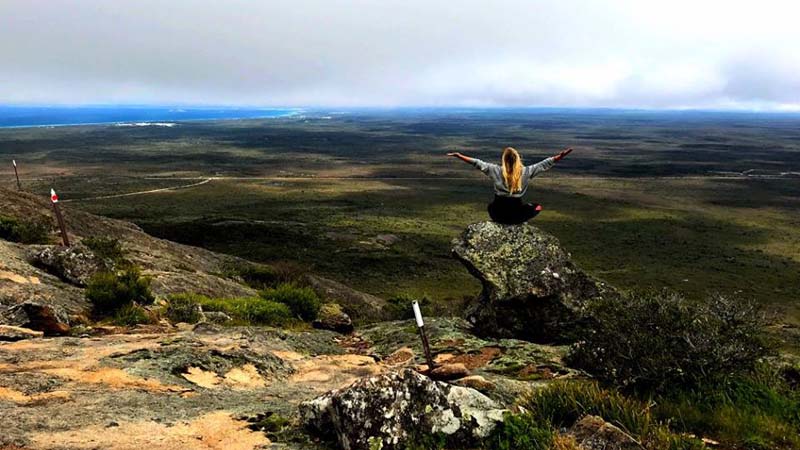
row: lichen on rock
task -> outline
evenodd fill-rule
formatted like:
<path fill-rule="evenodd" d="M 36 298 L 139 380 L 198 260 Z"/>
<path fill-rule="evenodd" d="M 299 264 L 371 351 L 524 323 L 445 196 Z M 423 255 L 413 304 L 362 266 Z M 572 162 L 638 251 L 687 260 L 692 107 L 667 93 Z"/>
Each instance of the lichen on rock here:
<path fill-rule="evenodd" d="M 599 297 L 618 295 L 614 289 L 588 275 L 577 267 L 555 237 L 531 225 L 504 225 L 491 222 L 481 222 L 469 226 L 462 235 L 454 240 L 452 252 L 482 284 L 482 292 L 468 308 L 467 316 L 478 335 L 517 338 L 536 341 L 568 341 L 572 330 L 581 323 L 588 302 Z"/>
<path fill-rule="evenodd" d="M 421 438 L 441 437 L 449 448 L 470 448 L 475 446 L 493 430 L 498 423 L 502 422 L 504 411 L 494 401 L 474 389 L 450 385 L 432 380 L 410 369 L 360 379 L 348 388 L 332 391 L 300 405 L 301 420 L 312 433 L 334 439 L 344 450 L 399 449 Z"/>

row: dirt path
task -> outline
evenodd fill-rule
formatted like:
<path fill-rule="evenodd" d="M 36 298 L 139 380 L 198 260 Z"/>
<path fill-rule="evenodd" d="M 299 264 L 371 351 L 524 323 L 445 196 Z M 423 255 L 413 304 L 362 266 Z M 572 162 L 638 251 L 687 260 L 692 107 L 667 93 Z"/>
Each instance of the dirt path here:
<path fill-rule="evenodd" d="M 62 203 L 87 201 L 117 198 L 164 192 L 186 189 L 206 184 L 215 179 L 215 177 L 206 178 L 199 182 L 183 185 L 171 187 L 155 189 L 118 194 L 90 197 L 75 199 L 69 199 L 61 200 Z"/>

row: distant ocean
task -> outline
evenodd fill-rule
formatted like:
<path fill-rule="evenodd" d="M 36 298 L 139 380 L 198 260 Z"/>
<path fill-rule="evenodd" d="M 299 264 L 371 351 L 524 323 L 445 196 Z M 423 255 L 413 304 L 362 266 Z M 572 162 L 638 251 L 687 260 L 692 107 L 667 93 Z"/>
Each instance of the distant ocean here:
<path fill-rule="evenodd" d="M 15 127 L 31 127 L 100 124 L 117 124 L 131 126 L 172 126 L 176 122 L 194 120 L 244 119 L 285 117 L 298 113 L 296 109 L 217 108 L 185 107 L 121 106 L 42 107 L 0 106 L 0 128 Z"/>

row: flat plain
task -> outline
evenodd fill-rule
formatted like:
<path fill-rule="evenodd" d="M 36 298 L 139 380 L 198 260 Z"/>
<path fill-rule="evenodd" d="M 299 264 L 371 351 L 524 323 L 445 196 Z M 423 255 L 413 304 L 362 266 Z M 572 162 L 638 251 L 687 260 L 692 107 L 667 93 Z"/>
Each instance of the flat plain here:
<path fill-rule="evenodd" d="M 492 195 L 489 180 L 469 166 L 443 155 L 454 150 L 492 161 L 509 145 L 519 149 L 527 162 L 535 162 L 570 145 L 576 152 L 532 183 L 528 198 L 544 205 L 544 212 L 532 222 L 558 237 L 579 264 L 593 274 L 625 290 L 670 288 L 698 298 L 715 292 L 734 293 L 764 302 L 787 323 L 800 325 L 800 115 L 768 114 L 527 109 L 523 110 L 409 110 L 307 111 L 302 115 L 285 118 L 178 123 L 175 127 L 116 127 L 109 125 L 0 129 L 0 158 L 9 162 L 0 172 L 0 183 L 13 186 L 12 157 L 19 162 L 24 189 L 46 195 L 51 186 L 59 190 L 67 215 L 71 207 L 134 222 L 156 236 L 268 263 L 295 265 L 330 276 L 354 287 L 389 298 L 402 295 L 428 297 L 440 312 L 458 314 L 462 298 L 476 294 L 481 287 L 450 254 L 450 241 L 470 223 L 487 219 L 485 208 Z"/>

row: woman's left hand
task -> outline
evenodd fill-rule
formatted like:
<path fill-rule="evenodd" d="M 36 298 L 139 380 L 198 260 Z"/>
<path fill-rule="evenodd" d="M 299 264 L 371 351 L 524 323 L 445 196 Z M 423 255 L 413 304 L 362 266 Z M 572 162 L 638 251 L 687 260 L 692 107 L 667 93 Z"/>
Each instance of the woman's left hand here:
<path fill-rule="evenodd" d="M 570 147 L 562 151 L 558 154 L 554 156 L 555 161 L 558 161 L 562 159 L 574 150 Z"/>

